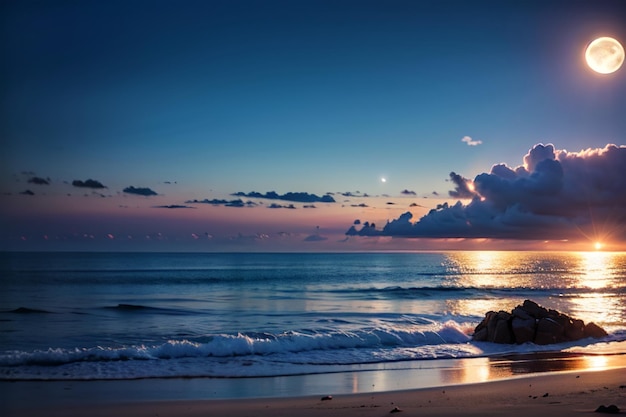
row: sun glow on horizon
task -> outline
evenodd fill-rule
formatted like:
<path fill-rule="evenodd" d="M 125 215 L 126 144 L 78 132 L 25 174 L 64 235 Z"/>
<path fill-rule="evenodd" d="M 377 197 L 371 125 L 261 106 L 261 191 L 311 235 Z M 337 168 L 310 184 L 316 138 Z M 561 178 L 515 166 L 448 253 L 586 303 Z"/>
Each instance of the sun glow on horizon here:
<path fill-rule="evenodd" d="M 598 251 L 602 249 L 604 245 L 600 242 L 596 241 L 594 244 L 594 247 L 596 251 Z"/>

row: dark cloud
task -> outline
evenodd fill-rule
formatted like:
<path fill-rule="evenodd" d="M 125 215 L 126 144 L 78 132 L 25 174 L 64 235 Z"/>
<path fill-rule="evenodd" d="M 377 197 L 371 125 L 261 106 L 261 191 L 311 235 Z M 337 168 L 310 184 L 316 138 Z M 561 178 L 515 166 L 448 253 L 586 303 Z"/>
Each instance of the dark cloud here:
<path fill-rule="evenodd" d="M 28 179 L 28 183 L 31 183 L 37 185 L 49 185 L 50 183 L 50 178 L 45 179 L 41 177 L 40 177 L 35 176 Z"/>
<path fill-rule="evenodd" d="M 364 208 L 370 207 L 368 205 L 364 203 L 359 203 L 361 204 L 352 204 L 351 207 L 355 207 Z"/>
<path fill-rule="evenodd" d="M 129 186 L 130 187 L 126 187 L 123 191 L 125 193 L 138 195 L 145 196 L 151 196 L 158 195 L 156 192 L 149 188 L 148 188 Z"/>
<path fill-rule="evenodd" d="M 469 187 L 473 187 L 472 181 L 463 177 L 455 172 L 450 172 L 450 179 L 455 185 L 455 190 L 449 191 L 449 195 L 454 198 L 465 199 L 470 199 L 474 198 L 477 194 Z"/>
<path fill-rule="evenodd" d="M 220 206 L 221 205 L 227 207 L 253 207 L 259 205 L 251 200 L 246 202 L 240 199 L 233 200 L 217 199 L 208 200 L 210 199 L 199 200 L 195 199 L 193 200 L 189 200 L 184 203 L 187 204 L 208 204 L 216 206 Z"/>
<path fill-rule="evenodd" d="M 274 203 L 273 203 L 266 207 L 273 209 L 278 209 L 282 208 L 291 209 L 296 209 L 296 207 L 292 204 L 286 205 L 282 205 Z"/>
<path fill-rule="evenodd" d="M 159 206 L 153 206 L 153 208 L 157 208 L 174 209 L 195 209 L 195 207 L 188 206 L 184 205 L 161 205 Z"/>
<path fill-rule="evenodd" d="M 349 229 L 345 234 L 349 236 L 356 236 L 354 235 L 363 236 L 379 236 L 383 234 L 382 232 L 376 229 L 375 223 L 370 223 L 366 221 L 363 224 L 362 228 L 359 230 L 356 229 L 355 225 L 359 225 L 355 222 Z"/>
<path fill-rule="evenodd" d="M 302 206 L 304 207 L 302 208 L 315 208 L 317 207 L 313 204 L 306 204 Z"/>
<path fill-rule="evenodd" d="M 405 189 L 401 191 L 401 194 L 406 195 L 416 195 L 416 192 L 411 190 Z"/>
<path fill-rule="evenodd" d="M 376 235 L 414 237 L 489 238 L 555 240 L 568 239 L 609 239 L 626 240 L 626 176 L 623 171 L 626 164 L 626 146 L 607 145 L 604 149 L 590 149 L 579 152 L 556 150 L 553 145 L 538 144 L 523 158 L 524 164 L 516 168 L 510 168 L 503 164 L 495 165 L 489 173 L 482 173 L 473 180 L 474 194 L 470 203 L 441 204 L 417 221 L 412 223 L 413 215 L 408 211 L 396 219 L 389 221 L 382 230 L 376 230 L 370 225 L 359 230 L 352 226 L 346 234 L 369 236 Z M 453 181 L 457 185 L 456 193 L 462 196 L 466 180 L 460 176 L 454 176 Z"/>
<path fill-rule="evenodd" d="M 362 193 L 359 191 L 352 192 L 348 191 L 349 192 L 344 192 L 339 194 L 345 197 L 357 197 L 361 198 L 362 197 L 366 198 L 370 197 L 370 195 L 366 193 Z"/>
<path fill-rule="evenodd" d="M 421 205 L 416 203 L 411 203 L 409 207 L 420 207 L 424 208 L 425 207 Z"/>
<path fill-rule="evenodd" d="M 101 189 L 108 188 L 98 181 L 90 179 L 85 180 L 87 181 L 76 180 L 72 181 L 72 185 L 76 187 L 88 188 L 97 189 Z"/>
<path fill-rule="evenodd" d="M 290 192 L 280 195 L 273 191 L 268 192 L 264 194 L 253 191 L 249 193 L 239 192 L 231 194 L 235 196 L 253 198 L 258 198 L 274 200 L 293 201 L 291 202 L 312 203 L 318 202 L 327 203 L 334 203 L 335 201 L 333 197 L 329 194 L 320 197 L 314 194 L 310 194 L 305 192 Z"/>
<path fill-rule="evenodd" d="M 329 238 L 318 234 L 313 234 L 304 238 L 303 241 L 310 242 L 316 242 L 329 240 L 327 239 Z"/>
<path fill-rule="evenodd" d="M 28 189 L 18 194 L 25 195 L 27 195 L 32 196 L 36 194 L 32 191 Z"/>

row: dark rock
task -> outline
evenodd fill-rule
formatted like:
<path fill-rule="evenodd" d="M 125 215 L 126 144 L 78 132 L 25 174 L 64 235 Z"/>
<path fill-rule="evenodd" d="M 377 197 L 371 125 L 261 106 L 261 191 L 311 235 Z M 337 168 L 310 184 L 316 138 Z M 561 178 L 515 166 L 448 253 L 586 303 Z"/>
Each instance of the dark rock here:
<path fill-rule="evenodd" d="M 328 395 L 323 397 L 322 396 L 321 401 L 328 401 L 333 399 L 334 398 L 330 395 Z"/>
<path fill-rule="evenodd" d="M 499 321 L 498 319 L 493 337 L 491 341 L 495 343 L 506 344 L 510 344 L 515 343 L 508 319 L 500 319 L 500 315 L 498 315 Z"/>
<path fill-rule="evenodd" d="M 514 316 L 523 320 L 533 320 L 534 322 L 534 317 L 529 314 L 522 306 L 517 306 L 511 311 Z"/>
<path fill-rule="evenodd" d="M 575 319 L 571 319 L 565 329 L 565 337 L 569 340 L 578 340 L 584 338 L 584 330 L 585 326 L 582 320 Z"/>
<path fill-rule="evenodd" d="M 533 341 L 535 337 L 535 331 L 536 323 L 535 319 L 529 316 L 526 320 L 515 314 L 511 322 L 513 335 L 516 343 L 520 344 Z"/>
<path fill-rule="evenodd" d="M 486 341 L 505 344 L 534 342 L 541 345 L 573 341 L 588 337 L 601 338 L 608 335 L 605 330 L 593 323 L 586 324 L 581 320 L 572 318 L 553 309 L 549 310 L 530 300 L 525 300 L 523 304 L 516 307 L 510 313 L 505 311 L 496 312 L 492 311 L 487 312 L 484 318 L 475 329 L 473 339 L 477 341 Z"/>
<path fill-rule="evenodd" d="M 476 330 L 473 336 L 473 340 L 478 341 L 487 341 L 488 339 L 488 331 L 486 327 L 483 327 L 482 329 Z"/>
<path fill-rule="evenodd" d="M 536 303 L 530 300 L 525 300 L 522 306 L 523 309 L 530 315 L 535 318 L 542 318 L 546 316 L 547 315 L 547 311 L 545 308 L 541 307 Z"/>
<path fill-rule="evenodd" d="M 604 329 L 592 322 L 591 322 L 584 326 L 584 337 L 600 338 L 604 337 L 608 335 L 606 331 Z"/>
<path fill-rule="evenodd" d="M 548 317 L 538 320 L 537 326 L 536 333 L 534 341 L 535 344 L 543 345 L 557 343 L 563 338 L 564 333 L 565 329 L 555 320 L 551 318 Z"/>

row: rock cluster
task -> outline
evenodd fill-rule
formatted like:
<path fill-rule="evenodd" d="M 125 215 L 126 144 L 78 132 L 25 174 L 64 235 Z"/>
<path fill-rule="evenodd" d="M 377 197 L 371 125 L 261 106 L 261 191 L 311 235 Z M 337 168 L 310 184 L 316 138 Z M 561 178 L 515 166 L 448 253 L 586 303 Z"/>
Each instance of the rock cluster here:
<path fill-rule="evenodd" d="M 572 318 L 555 310 L 549 310 L 530 300 L 525 300 L 523 304 L 516 307 L 510 313 L 505 311 L 495 312 L 491 311 L 486 313 L 485 317 L 475 329 L 473 340 L 478 341 L 486 341 L 504 344 L 519 344 L 530 342 L 541 345 L 573 341 L 589 337 L 598 338 L 607 336 L 606 331 L 599 326 L 591 322 L 586 324 L 581 320 Z"/>

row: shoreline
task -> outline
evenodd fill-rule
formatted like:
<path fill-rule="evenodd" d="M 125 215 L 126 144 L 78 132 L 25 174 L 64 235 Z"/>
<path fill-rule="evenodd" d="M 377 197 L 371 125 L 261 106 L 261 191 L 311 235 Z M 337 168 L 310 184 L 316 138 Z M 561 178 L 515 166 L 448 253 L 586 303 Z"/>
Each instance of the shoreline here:
<path fill-rule="evenodd" d="M 335 417 L 381 416 L 401 411 L 403 416 L 489 416 L 504 415 L 517 417 L 548 414 L 552 417 L 587 415 L 601 405 L 616 405 L 623 412 L 626 408 L 626 367 L 597 371 L 574 371 L 547 373 L 487 382 L 408 390 L 356 394 L 336 395 L 330 400 L 324 400 L 319 396 L 216 400 L 169 400 L 141 402 L 114 402 L 106 404 L 59 405 L 50 407 L 34 406 L 6 410 L 5 416 L 89 416 L 118 416 L 122 417 L 163 416 L 191 417 L 213 415 L 272 417 L 290 416 L 309 417 Z"/>
<path fill-rule="evenodd" d="M 614 404 L 626 412 L 626 354 L 609 355 L 545 355 L 520 358 L 476 358 L 469 360 L 441 360 L 427 361 L 431 367 L 421 368 L 352 372 L 284 377 L 223 379 L 201 378 L 77 381 L 0 381 L 1 412 L 6 416 L 109 416 L 173 415 L 178 416 L 214 415 L 218 412 L 231 416 L 318 416 L 386 415 L 396 406 L 409 416 L 409 410 L 425 412 L 424 408 L 428 407 L 427 415 L 489 415 L 494 412 L 511 414 L 513 405 L 532 413 L 536 407 L 550 407 L 552 417 L 578 410 L 592 411 L 600 405 Z M 552 410 L 564 408 L 570 411 L 556 415 Z M 329 401 L 320 401 L 326 394 L 334 398 Z M 473 404 L 468 408 L 462 403 Z"/>

